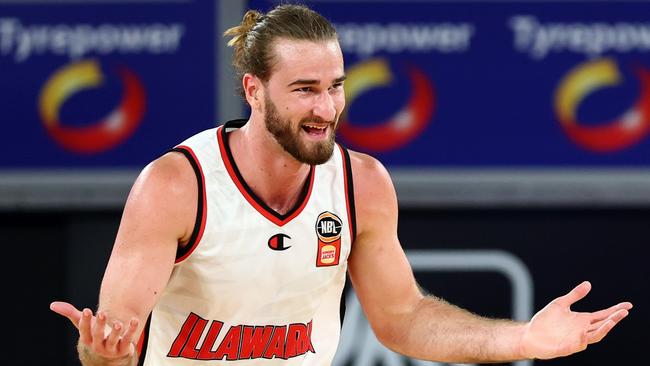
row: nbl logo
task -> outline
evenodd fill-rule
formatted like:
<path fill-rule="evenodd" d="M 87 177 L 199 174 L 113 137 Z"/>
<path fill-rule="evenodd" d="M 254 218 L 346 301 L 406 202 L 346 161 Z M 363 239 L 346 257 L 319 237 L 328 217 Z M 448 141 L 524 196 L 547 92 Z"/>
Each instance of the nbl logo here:
<path fill-rule="evenodd" d="M 318 267 L 338 265 L 340 256 L 341 244 L 341 236 L 342 222 L 340 218 L 334 214 L 329 212 L 322 212 L 319 216 L 316 222 L 316 233 L 318 237 L 318 249 L 316 266 Z"/>
<path fill-rule="evenodd" d="M 341 222 L 339 218 L 335 215 L 326 212 L 326 213 L 320 215 L 317 224 L 317 234 L 320 240 L 327 242 L 332 241 L 339 237 L 341 232 Z"/>

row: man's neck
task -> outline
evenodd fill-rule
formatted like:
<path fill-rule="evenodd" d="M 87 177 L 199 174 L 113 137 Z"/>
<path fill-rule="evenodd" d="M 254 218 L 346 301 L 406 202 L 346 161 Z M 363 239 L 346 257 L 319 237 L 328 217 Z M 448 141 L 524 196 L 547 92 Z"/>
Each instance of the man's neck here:
<path fill-rule="evenodd" d="M 230 133 L 229 142 L 234 160 L 245 182 L 261 200 L 278 213 L 284 214 L 294 208 L 301 195 L 305 182 L 309 174 L 310 166 L 296 160 L 280 146 L 266 130 L 263 126 L 253 126 L 250 121 L 245 126 Z"/>

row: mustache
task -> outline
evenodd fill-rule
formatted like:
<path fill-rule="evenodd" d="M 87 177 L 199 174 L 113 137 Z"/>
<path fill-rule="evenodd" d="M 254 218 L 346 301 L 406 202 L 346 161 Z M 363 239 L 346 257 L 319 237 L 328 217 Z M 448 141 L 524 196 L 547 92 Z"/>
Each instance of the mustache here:
<path fill-rule="evenodd" d="M 309 123 L 330 124 L 335 124 L 339 121 L 339 116 L 336 116 L 334 120 L 328 121 L 322 118 L 315 116 L 311 116 L 313 117 L 307 117 L 300 120 L 300 124 Z"/>

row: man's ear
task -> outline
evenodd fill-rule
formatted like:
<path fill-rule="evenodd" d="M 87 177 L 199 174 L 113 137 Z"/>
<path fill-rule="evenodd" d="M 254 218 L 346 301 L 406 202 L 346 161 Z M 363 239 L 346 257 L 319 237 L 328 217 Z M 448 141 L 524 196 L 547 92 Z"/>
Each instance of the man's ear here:
<path fill-rule="evenodd" d="M 242 84 L 246 99 L 249 104 L 253 109 L 258 109 L 262 107 L 260 102 L 261 96 L 258 95 L 262 84 L 261 80 L 252 74 L 246 73 L 242 79 Z"/>

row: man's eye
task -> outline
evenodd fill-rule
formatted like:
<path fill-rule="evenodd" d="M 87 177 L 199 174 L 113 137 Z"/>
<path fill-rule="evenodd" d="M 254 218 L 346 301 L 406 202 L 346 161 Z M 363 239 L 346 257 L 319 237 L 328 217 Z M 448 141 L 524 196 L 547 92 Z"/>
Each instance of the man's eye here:
<path fill-rule="evenodd" d="M 304 88 L 300 88 L 296 89 L 296 91 L 303 92 L 311 92 L 312 90 L 312 88 L 310 87 L 302 87 Z"/>

